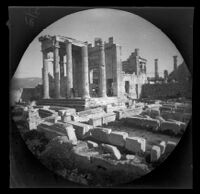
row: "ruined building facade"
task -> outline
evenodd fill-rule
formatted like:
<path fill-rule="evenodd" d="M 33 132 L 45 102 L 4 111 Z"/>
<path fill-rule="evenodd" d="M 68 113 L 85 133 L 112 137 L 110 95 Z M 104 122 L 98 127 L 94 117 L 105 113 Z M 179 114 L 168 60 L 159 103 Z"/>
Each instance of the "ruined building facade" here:
<path fill-rule="evenodd" d="M 42 78 L 43 82 L 43 98 L 46 99 L 52 98 L 56 99 L 69 98 L 80 98 L 82 99 L 104 97 L 122 97 L 126 94 L 133 98 L 139 98 L 140 96 L 142 86 L 146 81 L 146 64 L 147 60 L 139 56 L 139 49 L 135 49 L 135 50 L 126 61 L 122 61 L 121 58 L 122 51 L 121 46 L 114 43 L 113 37 L 109 38 L 108 42 L 103 42 L 101 38 L 96 38 L 93 45 L 86 42 L 79 41 L 71 38 L 60 36 L 44 36 L 39 38 L 41 45 L 43 56 Z M 49 75 L 49 65 L 53 65 L 53 75 Z M 49 53 L 53 53 L 53 58 L 49 57 Z"/>

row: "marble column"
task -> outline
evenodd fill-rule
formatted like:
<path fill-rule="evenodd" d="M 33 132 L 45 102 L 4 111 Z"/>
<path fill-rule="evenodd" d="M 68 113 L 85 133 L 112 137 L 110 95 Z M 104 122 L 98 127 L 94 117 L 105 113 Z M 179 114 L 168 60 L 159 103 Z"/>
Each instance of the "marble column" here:
<path fill-rule="evenodd" d="M 61 82 L 64 76 L 64 53 L 62 52 L 60 52 L 60 78 Z"/>
<path fill-rule="evenodd" d="M 67 72 L 67 98 L 70 98 L 71 96 L 71 90 L 73 87 L 73 73 L 72 58 L 72 43 L 68 41 L 66 43 L 66 55 L 67 59 L 66 64 L 67 68 L 66 66 Z"/>
<path fill-rule="evenodd" d="M 89 92 L 89 77 L 88 62 L 88 47 L 86 46 L 84 46 L 80 49 L 82 49 L 82 98 L 88 98 L 90 97 Z"/>
<path fill-rule="evenodd" d="M 49 99 L 49 84 L 48 69 L 48 62 L 49 62 L 47 58 L 47 54 L 44 50 L 43 52 L 43 66 L 42 70 L 43 86 L 43 98 L 45 99 Z"/>
<path fill-rule="evenodd" d="M 60 95 L 63 96 L 64 96 L 63 84 L 64 78 L 64 55 L 63 51 L 60 50 L 59 57 L 60 55 Z"/>
<path fill-rule="evenodd" d="M 105 58 L 104 44 L 101 40 L 100 45 L 100 80 L 99 89 L 99 93 L 100 97 L 105 97 L 107 96 L 106 91 L 106 77 Z"/>
<path fill-rule="evenodd" d="M 57 41 L 54 46 L 54 75 L 55 91 L 55 98 L 60 98 L 60 74 L 59 59 L 59 46 Z"/>

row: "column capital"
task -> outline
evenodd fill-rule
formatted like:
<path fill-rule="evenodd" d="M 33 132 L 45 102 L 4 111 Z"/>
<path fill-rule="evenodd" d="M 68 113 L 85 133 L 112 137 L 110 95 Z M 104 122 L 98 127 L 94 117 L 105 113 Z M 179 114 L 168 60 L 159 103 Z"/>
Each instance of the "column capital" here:
<path fill-rule="evenodd" d="M 67 39 L 66 41 L 65 39 L 65 43 L 68 44 L 72 44 L 72 41 Z"/>
<path fill-rule="evenodd" d="M 56 40 L 54 40 L 53 43 L 53 47 L 56 48 L 60 48 L 59 42 Z"/>

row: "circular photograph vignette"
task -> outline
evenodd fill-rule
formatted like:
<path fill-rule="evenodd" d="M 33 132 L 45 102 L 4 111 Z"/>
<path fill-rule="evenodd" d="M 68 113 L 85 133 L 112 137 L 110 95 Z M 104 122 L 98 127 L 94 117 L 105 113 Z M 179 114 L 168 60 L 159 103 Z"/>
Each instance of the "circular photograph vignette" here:
<path fill-rule="evenodd" d="M 114 186 L 133 181 L 150 172 L 164 161 L 177 145 L 190 120 L 192 112 L 192 77 L 181 55 L 175 46 L 165 34 L 155 26 L 142 18 L 129 12 L 113 9 L 90 9 L 72 14 L 62 18 L 52 24 L 42 31 L 30 44 L 23 56 L 11 82 L 11 101 L 13 119 L 16 123 L 22 137 L 33 154 L 49 169 L 67 179 L 88 186 Z"/>

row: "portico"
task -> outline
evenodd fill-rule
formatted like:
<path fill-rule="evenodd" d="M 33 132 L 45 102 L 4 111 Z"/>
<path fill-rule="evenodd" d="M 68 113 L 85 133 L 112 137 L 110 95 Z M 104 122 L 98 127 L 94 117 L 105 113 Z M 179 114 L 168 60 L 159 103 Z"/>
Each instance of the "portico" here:
<path fill-rule="evenodd" d="M 49 66 L 52 62 L 53 66 L 54 88 L 54 95 L 50 98 L 59 99 L 65 98 L 70 99 L 77 97 L 82 99 L 86 99 L 90 98 L 90 94 L 89 89 L 90 85 L 89 81 L 88 52 L 88 43 L 86 42 L 79 41 L 75 39 L 70 38 L 61 36 L 43 36 L 38 39 L 41 43 L 41 50 L 43 54 L 43 66 L 42 70 L 43 90 L 43 99 L 50 99 L 49 88 L 49 76 L 48 78 L 49 70 Z M 100 86 L 99 97 L 106 97 L 106 88 L 105 57 L 104 46 L 103 41 L 100 46 Z M 52 60 L 49 59 L 49 53 L 53 54 Z"/>

